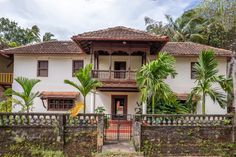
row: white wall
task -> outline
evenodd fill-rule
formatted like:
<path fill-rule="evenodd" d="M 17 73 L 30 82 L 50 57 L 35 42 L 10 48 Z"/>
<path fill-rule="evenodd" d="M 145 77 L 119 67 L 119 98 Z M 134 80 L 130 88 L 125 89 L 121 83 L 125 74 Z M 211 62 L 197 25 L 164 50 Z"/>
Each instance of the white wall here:
<path fill-rule="evenodd" d="M 90 56 L 81 56 L 83 55 L 77 56 L 34 56 L 36 55 L 27 56 L 15 55 L 14 62 L 14 78 L 21 76 L 29 78 L 34 78 L 39 79 L 42 81 L 41 82 L 37 84 L 33 90 L 33 91 L 37 91 L 42 92 L 42 91 L 61 92 L 71 91 L 73 92 L 77 92 L 79 91 L 69 85 L 65 84 L 64 85 L 64 80 L 67 79 L 75 81 L 77 80 L 72 76 L 72 60 L 80 59 L 84 59 L 84 64 L 88 64 L 90 60 Z M 37 77 L 37 60 L 48 60 L 48 77 Z M 43 112 L 47 110 L 43 107 L 42 102 L 40 98 L 36 98 L 33 111 L 38 112 Z M 13 89 L 21 92 L 21 88 L 14 80 L 13 85 Z M 15 108 L 15 111 L 19 110 L 19 108 Z M 89 103 L 89 99 L 88 102 L 86 103 Z"/>
<path fill-rule="evenodd" d="M 114 95 L 127 95 L 127 102 L 128 104 L 127 109 L 127 113 L 130 114 L 135 114 L 135 109 L 137 106 L 136 102 L 139 102 L 139 93 L 137 92 L 100 92 L 98 91 L 95 96 L 95 108 L 100 107 L 98 106 L 102 106 L 106 109 L 106 113 L 109 114 L 111 114 L 111 96 Z"/>
<path fill-rule="evenodd" d="M 191 79 L 191 62 L 197 62 L 197 57 L 175 57 L 176 61 L 175 67 L 176 69 L 177 75 L 174 79 L 170 77 L 167 78 L 166 81 L 170 86 L 173 91 L 177 93 L 190 93 L 192 88 L 195 86 L 195 80 L 193 79 Z M 227 112 L 227 108 L 223 109 L 216 103 L 212 102 L 210 98 L 208 97 L 207 96 L 206 103 L 206 113 L 211 114 L 224 114 Z M 227 69 L 227 58 L 223 57 L 217 57 L 218 67 L 219 74 L 226 75 Z M 200 113 L 201 113 L 201 105 L 198 105 L 197 108 L 197 112 Z M 151 60 L 156 57 L 154 56 L 148 56 L 149 59 Z"/>
<path fill-rule="evenodd" d="M 34 56 L 36 55 L 27 56 L 15 55 L 14 62 L 14 77 L 23 76 L 29 78 L 36 78 L 41 80 L 41 82 L 35 86 L 34 91 L 78 91 L 72 87 L 68 85 L 64 84 L 64 79 L 76 81 L 76 79 L 72 77 L 72 60 L 79 59 L 84 59 L 86 64 L 90 62 L 90 56 L 81 55 L 77 56 Z M 190 63 L 196 61 L 196 57 L 176 57 L 176 70 L 178 74 L 174 79 L 168 77 L 166 81 L 170 86 L 174 92 L 179 93 L 189 93 L 194 85 L 194 80 L 191 79 L 190 67 Z M 104 105 L 104 106 L 109 114 L 111 110 L 111 95 L 128 95 L 128 113 L 133 114 L 136 106 L 136 102 L 139 101 L 139 93 L 111 92 L 99 92 L 98 90 L 95 99 L 95 103 L 96 107 Z M 44 59 L 49 61 L 49 72 L 48 77 L 37 77 L 37 60 L 42 60 Z M 209 98 L 207 98 L 206 111 L 208 113 L 218 113 L 222 114 L 226 113 L 226 109 L 221 109 L 218 105 L 211 102 Z M 220 74 L 226 74 L 227 60 L 226 58 L 217 58 L 219 65 L 218 67 Z M 34 112 L 42 112 L 46 111 L 42 104 L 41 99 L 37 98 L 34 105 Z M 106 62 L 110 62 L 107 58 L 99 56 L 101 57 L 99 59 L 100 65 L 99 69 L 109 69 Z M 132 60 L 131 66 L 133 64 L 134 68 L 140 67 L 141 63 L 141 58 L 135 57 Z M 87 112 L 91 112 L 91 97 L 89 94 L 86 101 L 87 103 Z M 19 91 L 21 90 L 15 81 L 13 84 L 13 89 Z M 126 58 L 118 58 L 118 56 L 114 56 L 113 61 L 115 60 L 119 61 L 126 60 Z M 152 59 L 157 56 L 148 56 L 148 59 Z M 201 109 L 198 105 L 198 112 L 200 113 Z M 16 107 L 15 111 L 19 110 Z M 81 102 L 83 100 L 80 98 Z"/>

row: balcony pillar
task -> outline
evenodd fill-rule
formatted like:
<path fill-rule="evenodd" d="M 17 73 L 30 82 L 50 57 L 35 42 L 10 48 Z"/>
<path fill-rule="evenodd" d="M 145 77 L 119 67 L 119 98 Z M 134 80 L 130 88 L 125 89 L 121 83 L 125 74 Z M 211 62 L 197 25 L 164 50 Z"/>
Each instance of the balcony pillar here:
<path fill-rule="evenodd" d="M 112 55 L 111 57 L 111 51 L 109 54 L 109 79 L 111 79 L 111 75 L 112 61 L 112 57 L 111 59 Z"/>
<path fill-rule="evenodd" d="M 129 74 L 128 78 L 130 81 L 130 77 L 131 65 L 131 50 L 129 53 L 129 69 L 128 69 L 129 71 L 128 76 Z"/>
<path fill-rule="evenodd" d="M 91 113 L 94 113 L 95 111 L 95 91 L 92 91 L 91 94 Z"/>
<path fill-rule="evenodd" d="M 145 101 L 146 102 L 142 102 L 142 114 L 147 114 L 147 102 Z"/>

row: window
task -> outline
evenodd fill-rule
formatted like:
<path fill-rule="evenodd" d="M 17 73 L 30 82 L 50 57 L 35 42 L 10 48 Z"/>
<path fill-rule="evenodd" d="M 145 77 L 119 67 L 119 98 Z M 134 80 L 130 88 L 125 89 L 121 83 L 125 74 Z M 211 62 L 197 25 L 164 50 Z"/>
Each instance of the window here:
<path fill-rule="evenodd" d="M 74 104 L 74 100 L 72 99 L 48 99 L 48 110 L 57 110 L 66 111 L 72 108 Z"/>
<path fill-rule="evenodd" d="M 196 79 L 196 69 L 195 71 L 194 67 L 197 62 L 191 62 L 191 79 Z"/>
<path fill-rule="evenodd" d="M 72 71 L 73 77 L 75 73 L 75 72 L 82 68 L 83 68 L 84 64 L 83 60 L 75 60 L 73 61 L 73 65 L 72 69 L 73 67 Z"/>
<path fill-rule="evenodd" d="M 40 77 L 48 77 L 48 61 L 38 61 L 38 65 L 37 76 Z"/>

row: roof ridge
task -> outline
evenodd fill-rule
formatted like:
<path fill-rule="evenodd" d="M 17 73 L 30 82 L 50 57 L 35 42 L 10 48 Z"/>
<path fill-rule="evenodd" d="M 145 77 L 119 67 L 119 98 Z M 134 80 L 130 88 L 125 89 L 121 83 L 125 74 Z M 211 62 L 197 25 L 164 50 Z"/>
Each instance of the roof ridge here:
<path fill-rule="evenodd" d="M 123 26 L 117 26 L 113 27 L 110 27 L 102 29 L 101 29 L 94 31 L 90 31 L 81 33 L 73 36 L 73 37 L 75 36 L 82 35 L 86 35 L 92 33 L 99 33 L 106 32 L 117 29 L 122 29 L 135 32 L 138 33 L 144 33 L 151 36 L 155 37 L 159 37 L 162 35 L 157 35 L 146 31 L 132 28 Z"/>

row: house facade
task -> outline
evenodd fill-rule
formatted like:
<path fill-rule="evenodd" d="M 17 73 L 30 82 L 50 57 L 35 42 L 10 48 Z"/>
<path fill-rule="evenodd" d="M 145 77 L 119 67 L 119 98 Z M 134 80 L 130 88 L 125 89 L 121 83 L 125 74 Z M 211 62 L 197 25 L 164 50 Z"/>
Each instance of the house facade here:
<path fill-rule="evenodd" d="M 1 53 L 14 58 L 12 74 L 14 78 L 21 76 L 29 78 L 39 79 L 42 81 L 34 87 L 34 91 L 40 91 L 40 97 L 36 98 L 33 107 L 33 112 L 64 112 L 73 106 L 76 101 L 84 101 L 78 90 L 64 83 L 65 78 L 77 82 L 74 76 L 74 72 L 89 63 L 93 63 L 92 77 L 102 82 L 102 86 L 98 88 L 87 96 L 86 103 L 86 112 L 93 113 L 96 108 L 101 106 L 106 109 L 106 113 L 115 115 L 114 120 L 118 114 L 135 114 L 135 109 L 140 101 L 140 94 L 135 81 L 135 77 L 136 73 L 142 65 L 156 58 L 157 54 L 161 51 L 165 51 L 175 57 L 176 61 L 175 69 L 178 74 L 175 78 L 167 78 L 166 81 L 175 93 L 180 101 L 185 101 L 188 95 L 195 84 L 193 66 L 196 61 L 201 50 L 212 49 L 215 53 L 218 64 L 219 74 L 227 75 L 227 66 L 231 56 L 231 51 L 211 47 L 199 44 L 188 42 L 167 42 L 170 40 L 165 36 L 157 36 L 146 32 L 120 26 L 112 28 L 79 34 L 72 37 L 72 41 L 52 41 L 3 50 Z M 208 98 L 206 105 L 206 112 L 210 114 L 222 114 L 226 113 L 226 109 L 222 109 Z M 22 90 L 18 84 L 14 81 L 12 85 L 13 89 L 18 91 Z M 143 113 L 146 113 L 147 107 L 146 103 L 142 103 Z M 199 104 L 197 110 L 200 114 L 201 108 Z M 19 111 L 20 107 L 15 107 L 15 111 Z"/>

